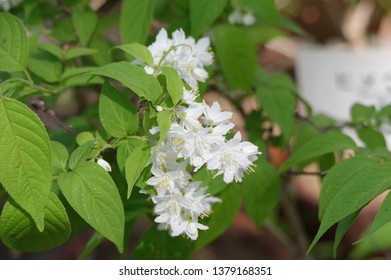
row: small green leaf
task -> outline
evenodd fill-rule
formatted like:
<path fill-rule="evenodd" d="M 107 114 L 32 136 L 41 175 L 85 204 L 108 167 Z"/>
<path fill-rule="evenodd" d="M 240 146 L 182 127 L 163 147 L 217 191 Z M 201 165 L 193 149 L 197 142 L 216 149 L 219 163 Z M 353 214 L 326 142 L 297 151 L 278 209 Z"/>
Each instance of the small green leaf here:
<path fill-rule="evenodd" d="M 76 33 L 80 41 L 81 45 L 86 46 L 87 46 L 91 39 L 96 29 L 98 22 L 98 18 L 95 12 L 88 10 L 77 10 L 73 12 L 72 17 L 72 23 Z"/>
<path fill-rule="evenodd" d="M 228 0 L 212 0 L 214 1 L 206 0 L 190 0 L 190 16 L 191 32 L 194 37 L 198 37 L 204 30 L 206 28 L 214 23 L 222 13 L 227 5 Z"/>
<path fill-rule="evenodd" d="M 163 141 L 164 141 L 169 130 L 171 126 L 172 121 L 172 117 L 174 113 L 170 111 L 164 110 L 165 111 L 158 112 L 157 118 L 158 124 L 160 128 L 160 134 L 158 144 L 159 147 Z"/>
<path fill-rule="evenodd" d="M 391 193 L 388 193 L 388 194 L 384 200 L 381 207 L 376 215 L 375 219 L 370 227 L 365 234 L 361 239 L 362 240 L 366 239 L 375 233 L 381 228 L 387 224 L 391 223 L 391 214 L 390 216 L 391 210 Z"/>
<path fill-rule="evenodd" d="M 24 27 L 18 18 L 14 16 L 9 13 L 0 13 L 0 71 L 12 72 L 17 71 L 22 71 L 26 68 L 28 60 L 29 51 L 27 38 L 26 31 Z"/>
<path fill-rule="evenodd" d="M 75 211 L 88 223 L 100 233 L 115 244 L 120 252 L 123 252 L 124 224 L 124 211 L 121 199 L 117 187 L 108 173 L 101 167 L 97 164 L 92 162 L 81 162 L 70 172 L 61 174 L 58 179 L 58 183 L 62 193 Z"/>
<path fill-rule="evenodd" d="M 375 106 L 368 106 L 361 104 L 355 103 L 351 108 L 351 114 L 353 121 L 358 123 L 366 121 L 370 119 L 375 115 L 376 111 L 376 110 Z"/>
<path fill-rule="evenodd" d="M 45 42 L 44 43 L 40 43 L 34 46 L 37 48 L 44 51 L 49 53 L 57 58 L 58 60 L 62 60 L 63 56 L 63 52 L 61 48 L 57 45 L 53 43 Z"/>
<path fill-rule="evenodd" d="M 90 132 L 86 131 L 84 132 L 80 132 L 82 133 L 77 134 L 76 139 L 77 144 L 80 146 L 87 142 L 95 139 L 94 135 Z"/>
<path fill-rule="evenodd" d="M 147 74 L 142 67 L 132 64 L 128 62 L 120 62 L 116 63 L 112 63 L 98 68 L 89 72 L 92 74 L 104 76 L 114 79 L 120 82 L 141 97 L 143 97 L 150 101 L 154 102 L 162 96 L 163 91 L 157 79 L 152 75 Z"/>
<path fill-rule="evenodd" d="M 381 193 L 388 189 L 391 185 L 391 178 L 389 175 L 391 171 L 391 163 L 371 165 L 363 169 L 363 170 L 352 177 L 344 184 L 334 196 L 325 209 L 318 232 L 310 246 L 309 249 L 310 251 L 324 233 L 333 225 L 364 206 Z"/>
<path fill-rule="evenodd" d="M 257 64 L 257 56 L 255 46 L 251 37 L 241 29 L 237 27 L 229 25 L 219 25 L 214 28 L 213 31 L 215 38 L 214 46 L 215 45 L 217 58 L 221 66 L 223 74 L 229 84 L 236 88 L 248 90 L 252 86 L 255 76 Z"/>
<path fill-rule="evenodd" d="M 244 6 L 248 8 L 252 11 L 259 17 L 264 20 L 270 23 L 280 24 L 284 21 L 280 14 L 275 5 L 275 1 L 273 0 L 238 0 L 239 3 Z"/>
<path fill-rule="evenodd" d="M 259 229 L 264 221 L 272 212 L 276 206 L 279 200 L 281 184 L 280 176 L 276 169 L 271 164 L 266 161 L 261 162 L 263 163 L 259 163 L 254 172 L 245 176 L 243 182 L 245 207 L 246 211 Z"/>
<path fill-rule="evenodd" d="M 146 145 L 145 141 L 135 138 L 130 138 L 121 141 L 118 146 L 117 155 L 117 163 L 120 170 L 120 171 L 124 174 L 126 160 L 130 157 L 129 156 L 134 149 L 139 146 L 143 146 Z"/>
<path fill-rule="evenodd" d="M 353 177 L 362 172 L 365 168 L 378 164 L 375 160 L 365 157 L 351 157 L 353 158 L 346 159 L 335 165 L 329 170 L 323 181 L 320 195 L 319 210 L 319 219 L 322 219 L 326 208 L 334 197 L 349 180 Z"/>
<path fill-rule="evenodd" d="M 201 248 L 214 240 L 222 234 L 231 225 L 233 220 L 240 209 L 241 204 L 242 200 L 242 194 L 241 190 L 240 185 L 235 183 L 230 186 L 222 193 L 221 198 L 222 202 L 214 205 L 213 211 L 210 217 L 206 220 L 206 224 L 209 228 L 208 230 L 199 232 L 199 236 L 196 241 L 196 248 Z"/>
<path fill-rule="evenodd" d="M 91 157 L 91 152 L 94 146 L 96 141 L 95 140 L 91 140 L 83 144 L 74 150 L 70 156 L 69 161 L 69 167 L 70 169 L 74 169 L 77 164 L 81 162 L 85 161 Z"/>
<path fill-rule="evenodd" d="M 331 152 L 340 151 L 348 149 L 356 149 L 356 145 L 354 141 L 349 137 L 339 132 L 332 131 L 325 134 L 318 135 L 307 142 L 294 151 L 290 158 L 286 161 L 280 169 L 280 171 L 285 171 L 294 166 L 300 163 L 317 157 Z"/>
<path fill-rule="evenodd" d="M 134 185 L 149 161 L 150 155 L 150 150 L 148 145 L 141 145 L 143 146 L 138 146 L 133 149 L 126 161 L 125 166 L 125 171 L 126 179 L 128 186 L 127 198 L 129 198 L 131 194 Z"/>
<path fill-rule="evenodd" d="M 70 237 L 71 231 L 70 223 L 64 207 L 59 199 L 51 192 L 45 210 L 44 231 L 39 231 L 29 215 L 23 210 L 12 200 L 7 202 L 4 206 L 0 219 L 0 237 L 5 245 L 12 249 L 24 252 L 35 252 L 46 251 L 59 245 L 66 241 Z"/>
<path fill-rule="evenodd" d="M 77 48 L 72 48 L 65 53 L 65 60 L 70 60 L 79 57 L 92 55 L 98 52 L 94 49 L 88 48 L 83 48 L 75 47 Z"/>
<path fill-rule="evenodd" d="M 154 8 L 157 0 L 145 0 L 141 1 L 137 0 L 127 0 L 122 2 L 122 5 L 120 17 L 120 31 L 121 39 L 122 43 L 130 43 L 137 42 L 143 44 L 146 40 L 150 30 L 153 17 Z"/>
<path fill-rule="evenodd" d="M 115 48 L 117 48 L 122 50 L 132 56 L 136 59 L 138 59 L 146 63 L 148 65 L 153 67 L 154 63 L 152 55 L 147 47 L 136 42 L 134 42 L 134 43 L 116 46 Z"/>
<path fill-rule="evenodd" d="M 60 60 L 48 52 L 37 49 L 33 49 L 30 53 L 30 59 L 28 65 L 29 70 L 35 75 L 45 81 L 49 83 L 55 83 L 59 81 L 61 76 L 62 68 Z"/>
<path fill-rule="evenodd" d="M 66 167 L 68 159 L 68 152 L 65 146 L 59 142 L 55 141 L 51 141 L 52 161 L 52 171 L 53 175 L 57 175 L 62 173 L 66 171 Z"/>
<path fill-rule="evenodd" d="M 187 259 L 193 251 L 194 247 L 194 243 L 189 240 L 182 238 L 175 238 L 170 236 L 168 232 L 159 230 L 155 227 L 153 227 L 145 232 L 139 241 L 137 247 L 136 245 L 135 252 L 133 258 L 137 260 L 166 260 Z"/>
<path fill-rule="evenodd" d="M 166 78 L 167 90 L 172 100 L 174 105 L 178 103 L 181 99 L 183 95 L 183 83 L 177 71 L 173 68 L 169 67 L 165 67 L 162 71 Z"/>
<path fill-rule="evenodd" d="M 51 185 L 52 168 L 51 149 L 48 135 L 40 119 L 25 105 L 17 100 L 5 98 L 0 98 L 0 159 L 0 182 L 15 202 L 31 215 L 37 226 L 41 232 L 44 228 L 44 211 L 48 198 Z"/>
<path fill-rule="evenodd" d="M 375 149 L 378 147 L 387 147 L 386 141 L 383 134 L 373 128 L 369 126 L 367 126 L 357 129 L 357 133 L 361 140 L 365 143 L 367 147 L 371 149 Z"/>
<path fill-rule="evenodd" d="M 334 243 L 333 248 L 333 253 L 335 259 L 337 254 L 337 249 L 343 237 L 347 231 L 356 219 L 361 210 L 362 209 L 359 209 L 341 220 L 338 224 L 338 226 L 336 230 Z"/>
<path fill-rule="evenodd" d="M 138 112 L 133 104 L 126 95 L 120 92 L 112 86 L 107 82 L 105 82 L 102 88 L 99 103 L 99 114 L 100 120 L 103 126 L 107 132 L 113 136 L 118 138 L 122 138 L 135 133 L 138 129 L 139 121 Z"/>

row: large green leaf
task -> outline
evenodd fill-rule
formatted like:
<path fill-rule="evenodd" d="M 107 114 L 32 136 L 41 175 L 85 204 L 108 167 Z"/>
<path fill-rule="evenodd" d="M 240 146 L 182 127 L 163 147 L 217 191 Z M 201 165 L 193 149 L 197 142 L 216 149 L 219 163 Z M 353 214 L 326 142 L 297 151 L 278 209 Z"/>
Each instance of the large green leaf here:
<path fill-rule="evenodd" d="M 369 158 L 363 157 L 351 157 L 353 158 L 346 159 L 335 165 L 330 169 L 324 179 L 321 190 L 320 196 L 319 209 L 318 213 L 319 219 L 322 219 L 324 214 L 325 210 L 338 192 L 342 189 L 344 185 L 355 176 L 360 173 L 366 168 L 378 164 L 375 160 Z"/>
<path fill-rule="evenodd" d="M 123 252 L 124 224 L 124 211 L 121 199 L 117 187 L 108 173 L 101 167 L 97 164 L 92 162 L 81 162 L 70 172 L 61 174 L 58 179 L 59 186 L 63 194 L 69 203 L 83 219 L 104 236 L 115 244 L 119 251 Z"/>
<path fill-rule="evenodd" d="M 150 31 L 153 15 L 156 0 L 145 0 L 141 1 L 137 0 L 127 0 L 123 1 L 121 10 L 120 19 L 120 29 L 121 39 L 122 43 L 133 43 L 131 42 L 145 43 L 145 42 Z"/>
<path fill-rule="evenodd" d="M 155 101 L 162 96 L 163 91 L 157 79 L 152 75 L 147 74 L 142 67 L 132 64 L 128 62 L 118 62 L 116 63 L 112 63 L 98 68 L 89 72 L 92 74 L 104 76 L 117 80 L 140 96 L 145 98 L 150 101 Z"/>
<path fill-rule="evenodd" d="M 169 67 L 165 67 L 162 71 L 166 78 L 166 82 L 167 90 L 175 106 L 181 99 L 183 95 L 183 83 L 177 71 L 173 68 Z"/>
<path fill-rule="evenodd" d="M 248 90 L 252 85 L 254 81 L 257 64 L 257 56 L 255 46 L 251 37 L 241 29 L 238 27 L 227 25 L 221 25 L 215 27 L 213 31 L 215 38 L 214 43 L 217 57 L 225 78 L 230 85 L 236 88 Z"/>
<path fill-rule="evenodd" d="M 15 250 L 26 252 L 31 252 L 46 251 L 63 243 L 69 238 L 71 231 L 70 223 L 64 207 L 61 203 L 57 196 L 51 193 L 45 209 L 44 230 L 43 232 L 39 231 L 32 220 L 31 217 L 14 202 L 12 200 L 7 202 L 4 206 L 0 219 L 0 237 L 5 245 Z"/>
<path fill-rule="evenodd" d="M 120 92 L 115 88 L 107 82 L 103 85 L 102 89 L 99 102 L 99 114 L 100 120 L 103 126 L 108 133 L 115 137 L 120 138 L 130 135 L 134 134 L 138 129 L 139 120 L 138 113 L 136 109 L 133 104 L 126 95 Z"/>
<path fill-rule="evenodd" d="M 354 141 L 349 137 L 339 132 L 332 131 L 325 134 L 318 135 L 307 142 L 294 151 L 290 158 L 281 166 L 280 170 L 285 171 L 293 166 L 298 164 L 307 160 L 313 159 L 317 157 L 331 152 L 340 151 L 348 149 L 356 149 L 356 145 Z"/>
<path fill-rule="evenodd" d="M 371 149 L 375 149 L 378 147 L 385 147 L 387 146 L 386 141 L 383 134 L 380 132 L 369 126 L 366 126 L 361 128 L 357 129 L 357 133 L 361 140 L 365 143 L 367 147 Z"/>
<path fill-rule="evenodd" d="M 86 46 L 87 46 L 91 39 L 96 29 L 98 22 L 98 18 L 96 13 L 90 10 L 77 10 L 73 12 L 72 17 L 72 23 L 76 33 L 80 41 L 81 45 Z"/>
<path fill-rule="evenodd" d="M 150 150 L 148 145 L 141 145 L 136 147 L 132 151 L 126 161 L 125 166 L 125 173 L 128 186 L 127 198 L 129 198 L 131 194 L 133 187 L 137 180 L 140 176 L 142 172 L 145 168 L 149 160 L 150 156 Z"/>
<path fill-rule="evenodd" d="M 61 77 L 62 67 L 60 60 L 51 54 L 45 51 L 38 49 L 33 49 L 30 54 L 30 59 L 28 65 L 29 70 L 35 75 L 40 78 L 46 82 L 51 83 L 55 83 L 59 81 Z"/>
<path fill-rule="evenodd" d="M 192 252 L 194 247 L 194 243 L 189 240 L 182 238 L 175 237 L 171 237 L 168 232 L 159 230 L 155 227 L 153 227 L 145 232 L 139 241 L 135 249 L 134 259 L 149 260 L 164 260 L 183 259 L 187 259 Z"/>
<path fill-rule="evenodd" d="M 37 226 L 41 232 L 44 228 L 44 210 L 48 199 L 51 183 L 52 168 L 51 157 L 51 150 L 48 136 L 43 124 L 37 116 L 25 105 L 17 100 L 5 98 L 0 98 L 0 159 L 0 181 L 6 190 L 17 204 L 19 204 L 25 211 L 31 215 Z"/>
<path fill-rule="evenodd" d="M 196 248 L 201 248 L 214 240 L 227 230 L 232 223 L 236 215 L 240 209 L 241 204 L 242 200 L 242 194 L 240 186 L 237 184 L 232 184 L 222 193 L 221 198 L 222 202 L 214 205 L 213 211 L 210 217 L 205 224 L 210 228 L 207 230 L 199 232 L 199 236 L 196 241 Z"/>
<path fill-rule="evenodd" d="M 269 163 L 264 161 L 255 168 L 255 172 L 246 175 L 243 180 L 245 209 L 252 219 L 258 228 L 262 225 L 263 221 L 270 215 L 278 203 L 279 199 L 281 184 L 280 176 L 276 169 Z"/>
<path fill-rule="evenodd" d="M 333 225 L 364 206 L 381 193 L 391 187 L 391 178 L 389 175 L 391 171 L 391 163 L 385 163 L 383 164 L 371 165 L 363 169 L 348 180 L 345 183 L 334 196 L 325 209 L 318 232 L 309 248 L 310 251 L 324 233 Z"/>
<path fill-rule="evenodd" d="M 335 259 L 337 254 L 337 249 L 343 237 L 347 231 L 356 219 L 361 210 L 362 209 L 360 209 L 342 219 L 338 224 L 335 235 L 335 239 L 333 247 L 333 253 Z"/>
<path fill-rule="evenodd" d="M 0 13 L 0 71 L 4 71 L 8 72 L 19 71 L 23 70 L 27 66 L 29 49 L 26 31 L 19 19 L 9 13 Z"/>
<path fill-rule="evenodd" d="M 116 46 L 115 48 L 117 48 L 122 50 L 132 56 L 136 59 L 138 59 L 144 62 L 149 66 L 153 66 L 154 64 L 153 58 L 151 53 L 147 47 L 136 42 L 134 42 L 134 43 Z"/>
<path fill-rule="evenodd" d="M 228 2 L 228 0 L 216 0 L 212 1 L 208 0 L 190 0 L 190 13 L 191 33 L 194 37 L 198 37 L 207 27 L 212 25 L 222 13 Z"/>

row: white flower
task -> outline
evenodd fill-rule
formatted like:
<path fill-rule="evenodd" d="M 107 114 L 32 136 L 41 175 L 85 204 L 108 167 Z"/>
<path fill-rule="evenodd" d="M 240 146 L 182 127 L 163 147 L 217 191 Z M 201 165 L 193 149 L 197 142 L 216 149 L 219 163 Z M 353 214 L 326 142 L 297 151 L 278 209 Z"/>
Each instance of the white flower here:
<path fill-rule="evenodd" d="M 250 26 L 254 24 L 256 20 L 254 15 L 250 12 L 247 12 L 243 17 L 242 19 L 243 25 Z"/>
<path fill-rule="evenodd" d="M 158 112 L 162 112 L 163 110 L 164 109 L 160 106 L 156 106 L 156 111 Z"/>
<path fill-rule="evenodd" d="M 172 35 L 172 39 L 168 38 L 167 32 L 165 29 L 161 29 L 158 34 L 155 42 L 151 44 L 148 48 L 152 55 L 154 63 L 154 67 L 146 66 L 145 71 L 150 74 L 159 75 L 163 67 L 172 67 L 177 70 L 180 77 L 194 90 L 198 90 L 198 81 L 204 82 L 208 78 L 208 74 L 204 68 L 204 67 L 212 64 L 213 58 L 212 54 L 209 51 L 210 42 L 208 38 L 202 38 L 197 42 L 191 37 L 186 37 L 186 36 L 182 29 L 174 31 Z"/>
<path fill-rule="evenodd" d="M 195 221 L 187 221 L 187 220 L 177 225 L 177 226 L 173 232 L 172 231 L 172 236 L 176 236 L 184 234 L 186 234 L 190 239 L 195 240 L 198 238 L 198 230 L 206 230 L 209 228 L 208 227 L 199 223 Z"/>
<path fill-rule="evenodd" d="M 239 7 L 235 7 L 233 11 L 229 16 L 228 18 L 228 22 L 232 25 L 242 25 L 249 26 L 253 25 L 256 21 L 256 19 L 254 15 L 251 10 L 247 9 L 243 9 Z"/>
<path fill-rule="evenodd" d="M 192 104 L 198 96 L 197 91 L 193 90 L 188 90 L 184 88 L 183 87 L 183 92 L 182 101 L 187 104 Z"/>
<path fill-rule="evenodd" d="M 224 182 L 229 183 L 235 180 L 237 182 L 241 182 L 243 175 L 243 171 L 252 171 L 252 162 L 256 160 L 260 152 L 258 152 L 258 147 L 247 141 L 241 143 L 241 136 L 240 132 L 237 132 L 234 137 L 224 145 L 218 146 L 212 151 L 207 160 L 207 170 L 216 170 L 218 171 L 215 176 L 222 174 L 224 174 Z"/>
<path fill-rule="evenodd" d="M 100 158 L 100 159 L 97 160 L 97 162 L 105 171 L 110 172 L 112 171 L 110 164 L 106 161 Z"/>
<path fill-rule="evenodd" d="M 209 125 L 213 125 L 224 124 L 228 123 L 231 118 L 232 118 L 233 114 L 232 112 L 222 111 L 222 110 L 219 103 L 218 102 L 214 102 L 210 108 L 203 100 L 204 107 L 203 105 L 204 112 L 203 110 L 203 112 L 205 117 L 204 120 L 204 124 Z"/>

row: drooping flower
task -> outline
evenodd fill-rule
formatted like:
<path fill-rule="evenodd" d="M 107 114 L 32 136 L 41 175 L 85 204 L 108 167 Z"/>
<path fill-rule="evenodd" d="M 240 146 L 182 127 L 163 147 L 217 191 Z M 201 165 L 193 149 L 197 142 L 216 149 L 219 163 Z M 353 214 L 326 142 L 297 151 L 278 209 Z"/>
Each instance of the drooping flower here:
<path fill-rule="evenodd" d="M 100 157 L 97 161 L 97 162 L 105 171 L 110 172 L 112 171 L 112 169 L 109 163 L 101 158 Z"/>

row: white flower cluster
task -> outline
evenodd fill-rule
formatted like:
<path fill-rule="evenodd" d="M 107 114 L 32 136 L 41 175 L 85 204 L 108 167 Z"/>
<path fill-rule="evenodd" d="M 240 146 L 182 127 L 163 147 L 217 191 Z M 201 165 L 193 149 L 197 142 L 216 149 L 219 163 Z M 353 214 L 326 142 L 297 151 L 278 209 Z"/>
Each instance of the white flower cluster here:
<path fill-rule="evenodd" d="M 242 25 L 249 26 L 253 25 L 256 21 L 256 19 L 254 15 L 251 10 L 238 8 L 235 8 L 228 18 L 228 22 L 233 25 L 237 24 L 238 25 Z"/>
<path fill-rule="evenodd" d="M 0 5 L 2 8 L 2 10 L 7 12 L 12 8 L 10 7 L 14 7 L 18 5 L 22 2 L 24 1 L 22 0 L 0 0 Z"/>
<path fill-rule="evenodd" d="M 150 74 L 159 75 L 162 68 L 165 67 L 174 67 L 178 72 L 180 77 L 194 90 L 198 90 L 197 80 L 204 83 L 209 76 L 204 67 L 212 64 L 213 57 L 209 50 L 210 43 L 209 38 L 202 38 L 196 42 L 192 37 L 186 37 L 182 29 L 174 31 L 172 35 L 172 39 L 168 38 L 167 32 L 165 29 L 161 29 L 158 34 L 155 42 L 151 44 L 148 48 L 153 57 L 154 63 L 154 67 L 145 66 L 146 72 Z"/>
<path fill-rule="evenodd" d="M 181 77 L 192 87 L 191 91 L 183 88 L 182 105 L 168 110 L 175 110 L 175 121 L 171 125 L 166 137 L 161 145 L 153 147 L 151 151 L 152 176 L 146 183 L 156 189 L 156 194 L 152 194 L 151 198 L 155 205 L 154 212 L 157 216 L 155 220 L 161 229 L 167 229 L 172 236 L 186 235 L 194 241 L 198 236 L 198 230 L 206 230 L 208 227 L 198 222 L 200 218 L 210 215 L 211 209 L 211 204 L 221 200 L 206 193 L 207 187 L 201 187 L 201 182 L 192 181 L 192 176 L 188 171 L 189 164 L 195 173 L 203 166 L 217 176 L 223 174 L 224 182 L 229 183 L 233 181 L 241 182 L 245 171 L 253 171 L 252 167 L 259 154 L 258 147 L 249 142 L 241 141 L 240 131 L 232 139 L 227 140 L 226 135 L 235 125 L 230 121 L 233 113 L 222 111 L 219 103 L 215 102 L 210 106 L 205 103 L 195 102 L 197 81 L 204 81 L 208 75 L 202 66 L 211 64 L 212 56 L 208 51 L 210 41 L 206 38 L 202 38 L 196 44 L 193 38 L 186 38 L 182 30 L 173 32 L 173 39 L 168 39 L 164 29 L 159 32 L 157 40 L 148 48 L 153 55 L 156 68 L 146 67 L 147 72 L 158 75 L 161 67 L 169 65 L 175 68 Z M 150 130 L 151 134 L 155 134 L 160 131 L 160 127 L 155 127 Z M 156 106 L 157 111 L 167 110 L 160 106 Z"/>

